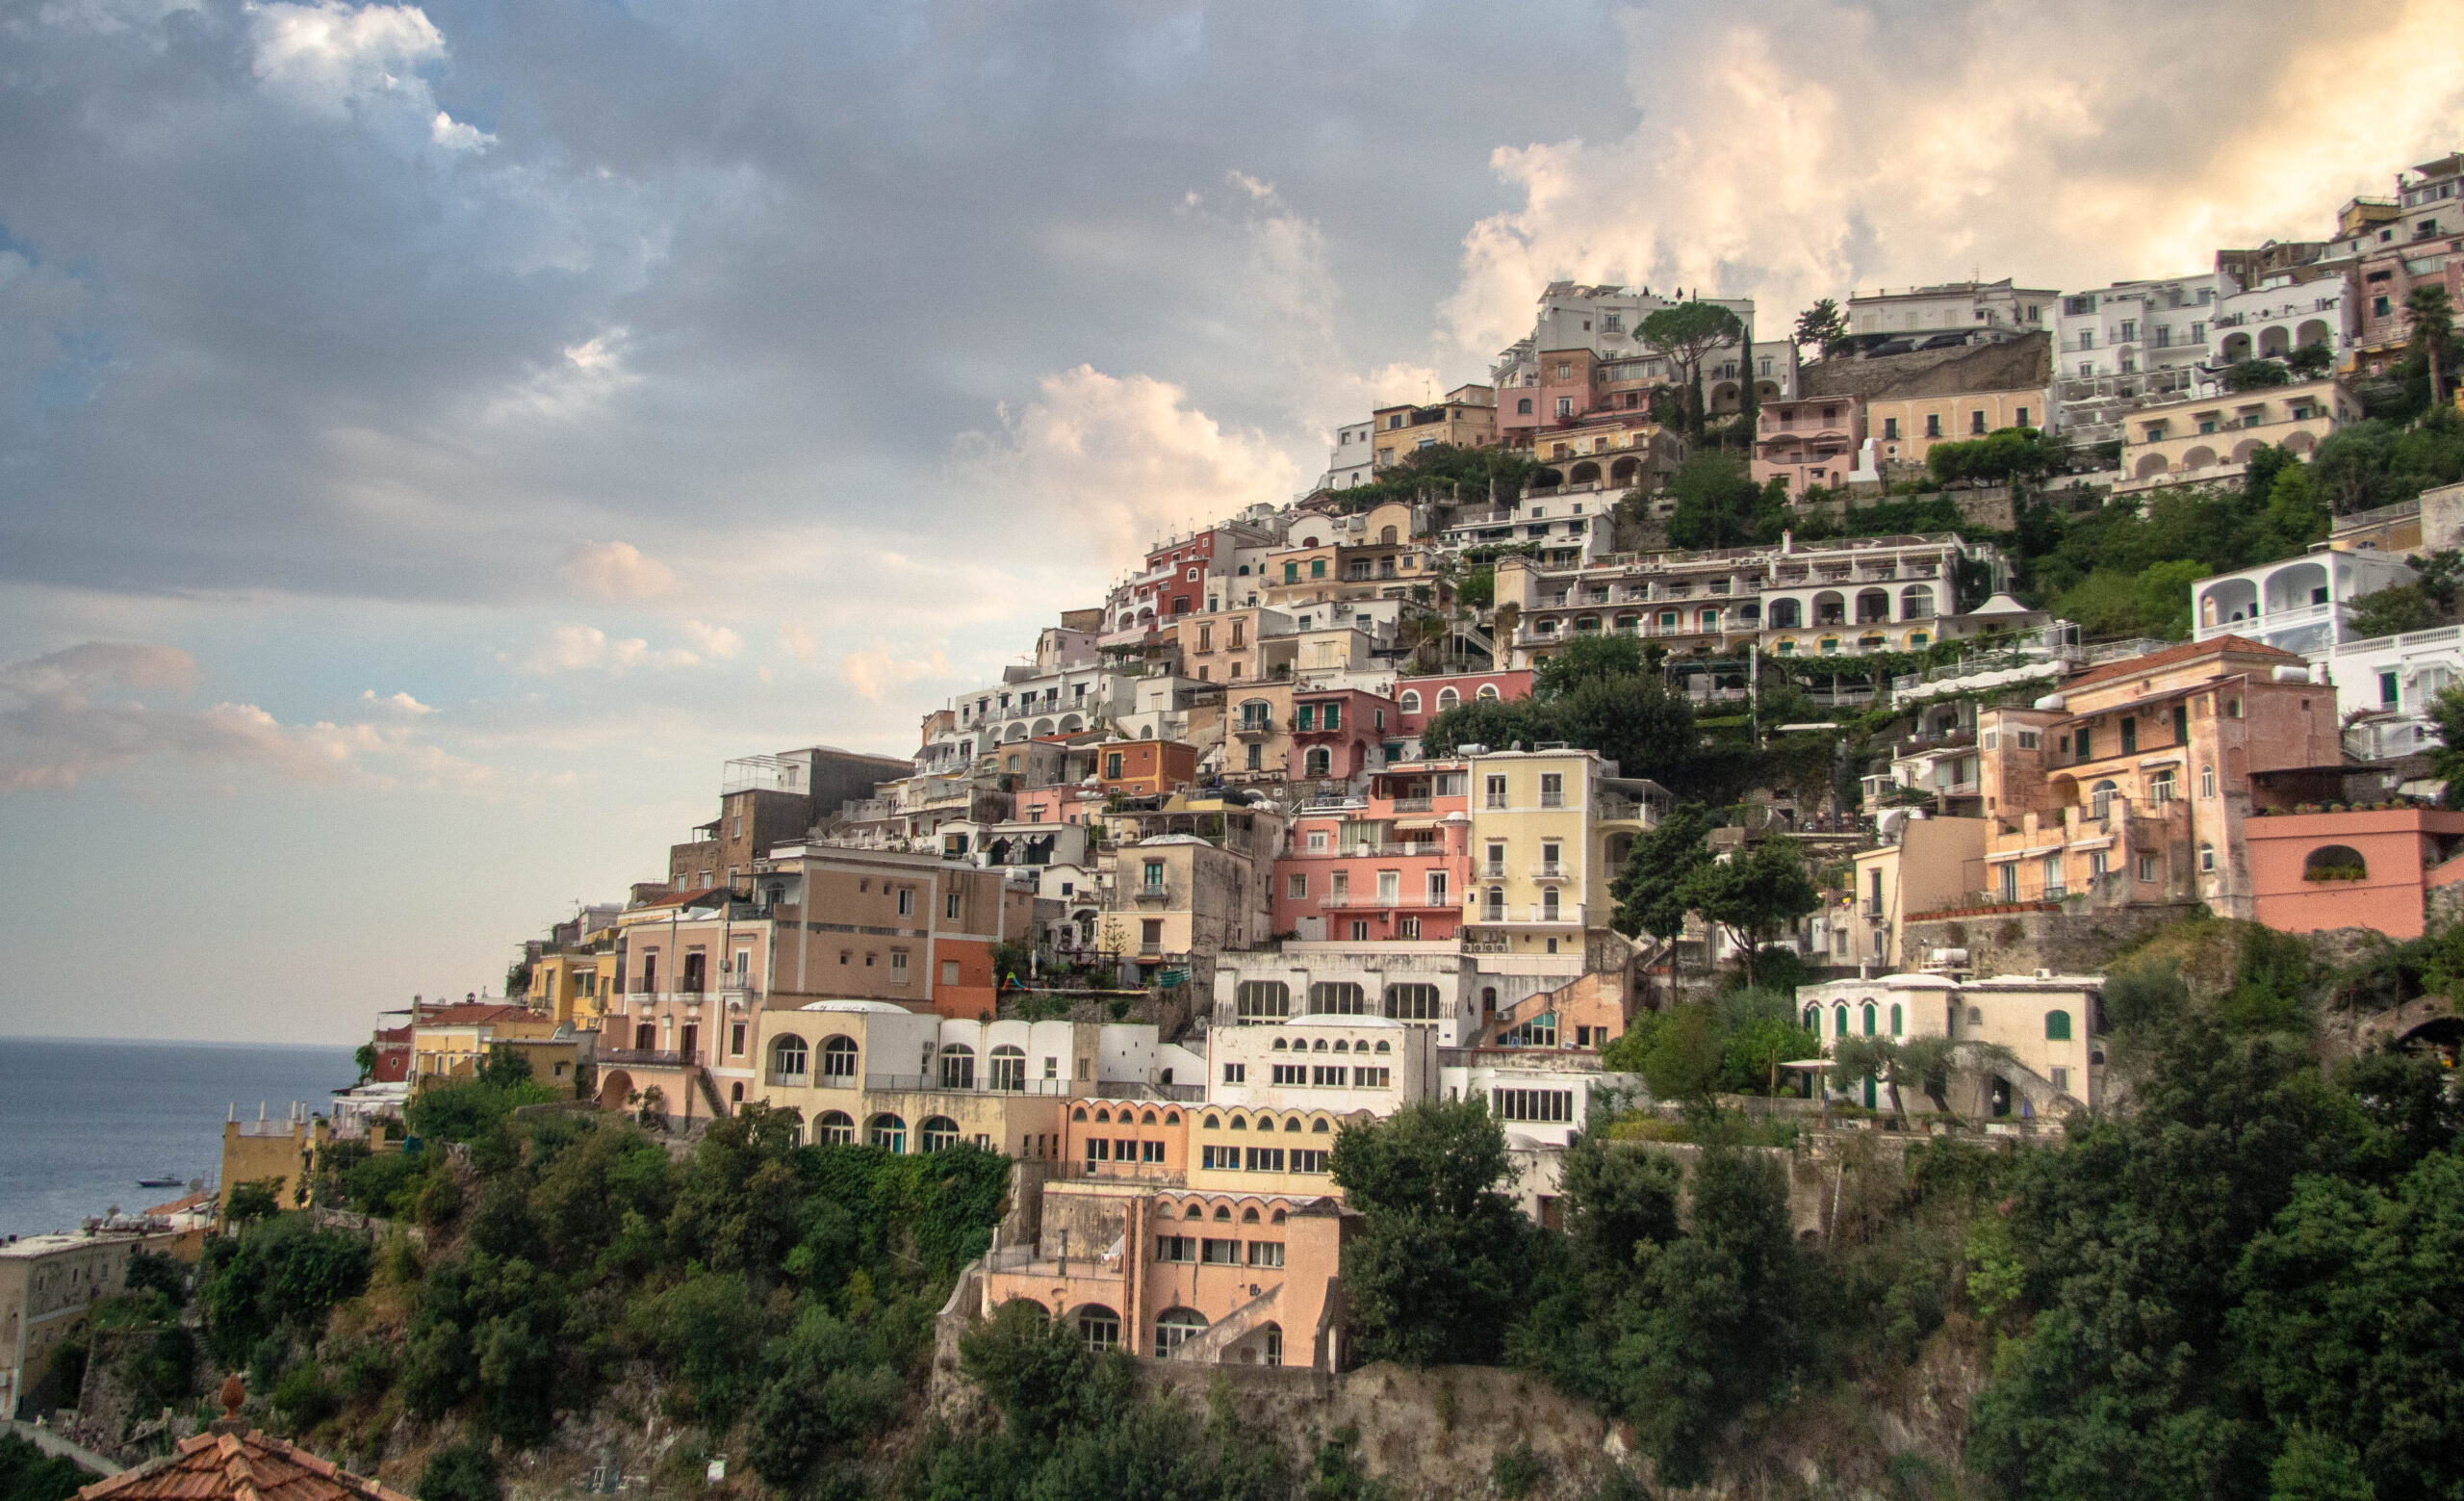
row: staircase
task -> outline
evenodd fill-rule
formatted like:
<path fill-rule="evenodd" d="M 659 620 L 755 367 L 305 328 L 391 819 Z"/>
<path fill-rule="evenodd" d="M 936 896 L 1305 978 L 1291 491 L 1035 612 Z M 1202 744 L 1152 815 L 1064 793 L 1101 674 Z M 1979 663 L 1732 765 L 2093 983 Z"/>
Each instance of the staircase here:
<path fill-rule="evenodd" d="M 731 1114 L 729 1107 L 723 1100 L 707 1070 L 697 1066 L 690 1070 L 699 1091 L 708 1107 L 710 1119 L 714 1120 L 724 1118 Z"/>
<path fill-rule="evenodd" d="M 1281 1288 L 1279 1282 L 1215 1323 L 1202 1333 L 1184 1342 L 1169 1359 L 1192 1363 L 1220 1364 L 1228 1348 L 1267 1323 L 1272 1322 Z"/>

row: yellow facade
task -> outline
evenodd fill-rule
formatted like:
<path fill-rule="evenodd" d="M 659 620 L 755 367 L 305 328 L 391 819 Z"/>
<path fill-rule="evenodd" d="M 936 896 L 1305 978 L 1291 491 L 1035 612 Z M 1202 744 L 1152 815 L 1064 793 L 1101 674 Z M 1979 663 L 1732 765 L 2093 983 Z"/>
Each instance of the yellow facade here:
<path fill-rule="evenodd" d="M 617 974 L 612 948 L 605 952 L 580 949 L 544 954 L 533 962 L 526 1002 L 531 1010 L 557 1022 L 587 1029 L 597 1030 Z"/>
<path fill-rule="evenodd" d="M 1348 1116 L 1329 1111 L 1210 1106 L 1190 1110 L 1187 1179 L 1191 1189 L 1215 1192 L 1342 1197 L 1325 1169 L 1335 1136 L 1347 1121 L 1368 1119 L 1366 1110 Z"/>
<path fill-rule="evenodd" d="M 1591 752 L 1570 751 L 1493 752 L 1471 758 L 1470 779 L 1474 883 L 1466 897 L 1464 924 L 1506 953 L 1578 953 L 1593 898 L 1595 879 L 1586 805 L 1596 757 Z"/>

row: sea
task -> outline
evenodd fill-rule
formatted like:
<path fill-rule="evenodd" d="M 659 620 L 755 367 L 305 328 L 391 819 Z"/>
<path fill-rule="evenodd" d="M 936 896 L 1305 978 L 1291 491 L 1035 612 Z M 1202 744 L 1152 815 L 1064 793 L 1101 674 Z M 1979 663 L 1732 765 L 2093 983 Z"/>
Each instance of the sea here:
<path fill-rule="evenodd" d="M 218 1176 L 222 1125 L 232 1111 L 253 1121 L 261 1108 L 280 1118 L 295 1100 L 315 1112 L 327 1108 L 332 1090 L 350 1086 L 358 1076 L 351 1047 L 152 1043 L 0 1037 L 0 1235 L 74 1229 L 84 1218 L 117 1208 L 134 1211 L 178 1199 L 192 1178 L 214 1187 Z M 180 1178 L 181 1187 L 142 1188 L 140 1178 Z"/>

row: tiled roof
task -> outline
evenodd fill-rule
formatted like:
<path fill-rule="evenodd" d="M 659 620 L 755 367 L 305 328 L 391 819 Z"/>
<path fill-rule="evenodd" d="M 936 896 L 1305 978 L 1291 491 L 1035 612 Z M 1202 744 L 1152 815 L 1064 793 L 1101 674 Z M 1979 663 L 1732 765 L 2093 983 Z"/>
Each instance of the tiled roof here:
<path fill-rule="evenodd" d="M 177 1452 L 84 1488 L 78 1494 L 83 1501 L 408 1501 L 398 1493 L 282 1440 L 252 1430 L 247 1435 L 206 1433 L 183 1441 Z"/>
<path fill-rule="evenodd" d="M 476 1003 L 449 1006 L 422 1014 L 417 1023 L 418 1028 L 472 1025 L 530 1019 L 533 1015 L 526 1006 L 504 1003 Z"/>
<path fill-rule="evenodd" d="M 2060 690 L 2066 693 L 2100 683 L 2191 660 L 2203 656 L 2245 655 L 2280 659 L 2281 662 L 2307 666 L 2303 658 L 2292 653 L 2230 634 L 2200 641 L 2186 643 L 2139 657 L 2102 665 L 2060 686 Z"/>

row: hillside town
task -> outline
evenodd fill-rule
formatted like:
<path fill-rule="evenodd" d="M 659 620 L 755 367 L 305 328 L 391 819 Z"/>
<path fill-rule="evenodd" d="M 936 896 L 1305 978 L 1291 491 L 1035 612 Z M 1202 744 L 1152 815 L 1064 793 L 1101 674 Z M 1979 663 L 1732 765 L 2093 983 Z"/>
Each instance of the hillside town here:
<path fill-rule="evenodd" d="M 1355 1218 L 1328 1166 L 1339 1134 L 1424 1101 L 1479 1101 L 1506 1134 L 1512 1201 L 1539 1227 L 1562 1226 L 1568 1146 L 1603 1123 L 1679 1110 L 1646 1062 L 1654 1019 L 1739 990 L 1790 996 L 1761 1079 L 1718 1086 L 1812 1129 L 1959 1131 L 2027 1145 L 2111 1102 L 2105 963 L 2135 940 L 2201 914 L 2299 935 L 2363 929 L 2403 942 L 2444 926 L 2464 882 L 2464 813 L 2446 806 L 2445 737 L 2464 661 L 2454 593 L 2464 531 L 2464 466 L 2402 444 L 2453 427 L 2453 310 L 2464 305 L 2464 152 L 2399 171 L 2391 194 L 2321 208 L 2318 240 L 2216 250 L 2211 268 L 2089 288 L 2025 288 L 2010 278 L 1849 291 L 1801 313 L 1650 287 L 1556 283 L 1481 378 L 1343 424 L 1309 493 L 1161 538 L 1100 596 L 1062 601 L 1012 665 L 923 713 L 912 755 L 754 746 L 720 768 L 709 818 L 609 882 L 629 885 L 521 944 L 502 995 L 424 996 L 378 1020 L 358 1084 L 321 1113 L 225 1122 L 223 1186 L 270 1182 L 291 1207 L 335 1143 L 399 1152 L 410 1100 L 518 1056 L 524 1076 L 683 1144 L 749 1111 L 788 1112 L 798 1139 L 921 1155 L 967 1145 L 1008 1157 L 1013 1203 L 953 1307 L 980 1315 L 1023 1299 L 1103 1348 L 1159 1360 L 1341 1371 L 1351 1359 L 1345 1260 Z M 2230 552 L 2131 552 L 2125 541 L 2169 525 Z M 2457 1022 L 2442 1011 L 2405 1032 L 2452 1060 Z M 50 1251 L 0 1247 L 0 1289 Z M 21 1334 L 2 1396 L 42 1374 Z"/>

